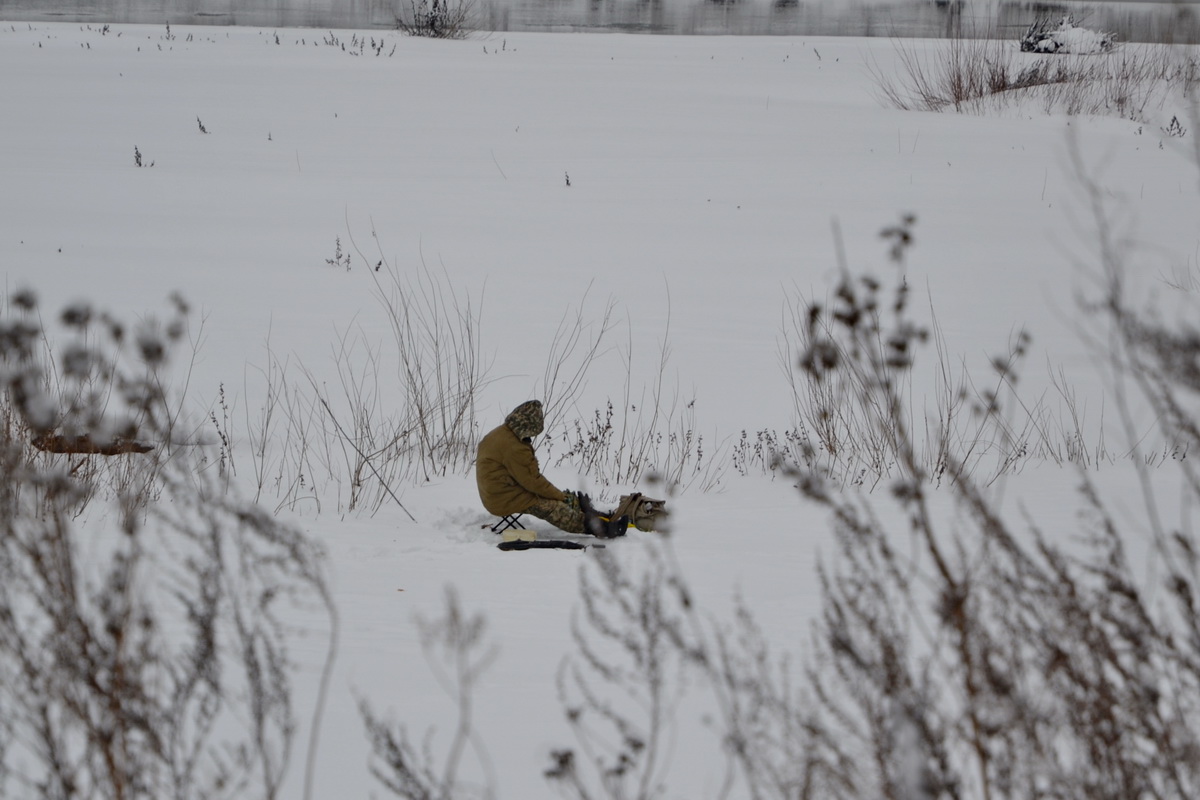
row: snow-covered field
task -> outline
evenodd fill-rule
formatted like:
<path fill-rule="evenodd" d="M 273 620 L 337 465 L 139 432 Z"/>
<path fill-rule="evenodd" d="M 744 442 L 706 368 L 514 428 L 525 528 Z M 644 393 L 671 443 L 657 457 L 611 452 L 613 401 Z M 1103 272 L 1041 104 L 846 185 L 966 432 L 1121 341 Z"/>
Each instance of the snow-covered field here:
<path fill-rule="evenodd" d="M 740 592 L 778 645 L 802 656 L 819 595 L 814 566 L 828 546 L 827 525 L 785 481 L 728 469 L 729 448 L 742 431 L 784 430 L 796 424 L 779 347 L 789 298 L 826 296 L 838 276 L 836 224 L 850 269 L 891 275 L 880 230 L 910 212 L 918 218 L 906 273 L 921 315 L 932 305 L 952 359 L 979 371 L 1023 329 L 1034 337 L 1023 390 L 1056 406 L 1047 372 L 1062 370 L 1087 410 L 1089 431 L 1121 453 L 1120 427 L 1107 417 L 1100 360 L 1079 338 L 1078 293 L 1088 291 L 1095 233 L 1069 165 L 1071 146 L 1114 204 L 1136 257 L 1136 293 L 1175 306 L 1170 281 L 1195 286 L 1200 259 L 1198 174 L 1185 153 L 1199 131 L 1172 138 L 1163 131 L 1182 108 L 1148 108 L 1146 121 L 1046 116 L 1031 108 L 989 117 L 895 111 L 878 102 L 871 74 L 896 70 L 894 43 L 883 39 L 674 37 L 518 34 L 445 42 L 366 32 L 380 48 L 355 51 L 355 32 L 0 23 L 0 258 L 6 290 L 32 286 L 49 309 L 82 297 L 128 318 L 158 312 L 176 290 L 196 308 L 187 403 L 200 421 L 226 397 L 239 481 L 249 482 L 248 421 L 263 404 L 263 372 L 273 357 L 303 366 L 321 384 L 337 386 L 335 346 L 342 337 L 378 349 L 384 403 L 396 402 L 394 343 L 371 276 L 377 254 L 405 275 L 427 267 L 476 304 L 489 379 L 475 410 L 484 430 L 538 391 L 557 326 L 578 307 L 595 324 L 611 299 L 616 326 L 572 413 L 585 417 L 664 375 L 669 394 L 689 404 L 719 485 L 671 498 L 677 553 L 698 594 L 721 617 Z M 571 645 L 568 625 L 586 552 L 498 552 L 468 473 L 395 487 L 415 523 L 391 500 L 373 514 L 347 513 L 334 494 L 279 511 L 326 546 L 342 627 L 333 688 L 315 768 L 315 798 L 376 796 L 355 697 L 367 697 L 418 733 L 436 725 L 444 743 L 454 712 L 422 657 L 413 618 L 438 614 L 446 585 L 456 587 L 466 607 L 484 612 L 500 654 L 482 680 L 475 713 L 501 798 L 548 797 L 542 774 L 551 747 L 571 743 L 552 682 Z M 1004 507 L 1071 534 L 1073 471 L 1032 460 L 1002 483 Z M 683 730 L 675 753 L 674 796 L 699 798 L 720 773 Z M 310 709 L 323 642 L 318 630 L 298 642 L 302 714 Z M 635 486 L 596 486 L 566 467 L 547 464 L 551 480 L 610 500 Z M 1104 486 L 1136 508 L 1128 464 L 1119 459 L 1096 473 Z M 641 533 L 610 545 L 636 559 Z M 300 796 L 302 756 L 285 796 Z"/>

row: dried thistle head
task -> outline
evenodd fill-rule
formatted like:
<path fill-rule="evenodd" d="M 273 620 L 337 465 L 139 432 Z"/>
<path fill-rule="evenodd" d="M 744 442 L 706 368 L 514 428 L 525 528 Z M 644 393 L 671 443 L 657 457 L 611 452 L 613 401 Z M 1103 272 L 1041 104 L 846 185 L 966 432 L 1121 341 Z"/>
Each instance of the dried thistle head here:
<path fill-rule="evenodd" d="M 828 338 L 821 338 L 812 342 L 808 348 L 801 356 L 799 362 L 800 368 L 818 381 L 822 380 L 825 376 L 837 369 L 840 363 L 840 352 L 836 344 Z"/>
<path fill-rule="evenodd" d="M 31 289 L 22 289 L 13 293 L 10 297 L 10 304 L 15 307 L 23 311 L 32 311 L 36 309 L 38 305 L 36 295 Z"/>
<path fill-rule="evenodd" d="M 165 343 L 155 330 L 144 329 L 138 333 L 136 343 L 139 355 L 148 365 L 155 366 L 162 365 L 166 361 L 167 348 Z"/>
<path fill-rule="evenodd" d="M 87 328 L 92 319 L 93 313 L 91 306 L 89 304 L 80 302 L 69 305 L 63 309 L 60 315 L 60 320 L 65 326 L 82 330 Z"/>

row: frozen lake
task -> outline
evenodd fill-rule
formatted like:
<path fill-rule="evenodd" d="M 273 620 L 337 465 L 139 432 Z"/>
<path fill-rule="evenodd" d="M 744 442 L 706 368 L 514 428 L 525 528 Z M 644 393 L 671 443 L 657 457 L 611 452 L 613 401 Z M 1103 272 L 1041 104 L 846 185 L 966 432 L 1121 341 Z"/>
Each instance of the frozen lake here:
<path fill-rule="evenodd" d="M 912 0 L 905 2 L 838 0 L 815 2 L 803 0 L 466 0 L 474 3 L 478 29 L 490 31 L 618 31 L 666 34 L 813 35 L 941 37 L 959 30 L 970 32 L 989 31 L 1006 38 L 1022 30 L 1037 17 L 1072 13 L 1088 27 L 1114 31 L 1125 41 L 1200 42 L 1200 5 L 1151 2 L 1035 2 L 961 3 Z M 398 15 L 411 15 L 412 0 L 76 0 L 0 0 L 0 21 L 54 20 L 93 23 L 157 23 L 354 29 L 393 28 Z"/>

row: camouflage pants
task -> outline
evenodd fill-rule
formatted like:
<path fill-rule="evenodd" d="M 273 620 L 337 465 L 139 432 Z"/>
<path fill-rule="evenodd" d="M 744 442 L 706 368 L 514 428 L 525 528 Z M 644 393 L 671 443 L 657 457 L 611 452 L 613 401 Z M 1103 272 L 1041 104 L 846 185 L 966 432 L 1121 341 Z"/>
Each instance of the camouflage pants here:
<path fill-rule="evenodd" d="M 522 512 L 536 517 L 543 520 L 568 533 L 584 533 L 584 516 L 582 511 L 577 505 L 569 504 L 565 502 L 546 499 L 539 499 Z"/>

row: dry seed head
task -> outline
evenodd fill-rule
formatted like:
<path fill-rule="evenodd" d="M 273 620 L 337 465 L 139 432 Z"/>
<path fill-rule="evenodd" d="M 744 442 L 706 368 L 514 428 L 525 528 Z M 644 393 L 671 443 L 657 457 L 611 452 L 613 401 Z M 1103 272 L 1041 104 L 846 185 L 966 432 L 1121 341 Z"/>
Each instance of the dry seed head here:
<path fill-rule="evenodd" d="M 60 320 L 64 325 L 81 329 L 85 328 L 89 325 L 92 318 L 92 309 L 87 303 L 76 303 L 64 308 L 60 316 Z"/>
<path fill-rule="evenodd" d="M 109 336 L 115 344 L 119 345 L 123 342 L 125 331 L 122 323 L 107 314 L 101 314 L 101 320 L 107 328 Z"/>
<path fill-rule="evenodd" d="M 10 304 L 20 309 L 26 311 L 33 311 L 37 306 L 37 301 L 35 293 L 29 289 L 21 289 L 10 296 Z"/>
<path fill-rule="evenodd" d="M 84 378 L 88 376 L 94 363 L 94 355 L 88 348 L 81 346 L 69 346 L 63 352 L 61 358 L 62 367 L 64 375 L 71 377 Z"/>
<path fill-rule="evenodd" d="M 161 338 L 155 333 L 148 331 L 143 331 L 138 335 L 137 346 L 142 358 L 151 365 L 161 364 L 165 360 L 166 348 Z"/>
<path fill-rule="evenodd" d="M 178 314 L 186 316 L 190 312 L 190 307 L 182 295 L 177 292 L 174 292 L 170 295 L 169 300 L 174 306 Z"/>

